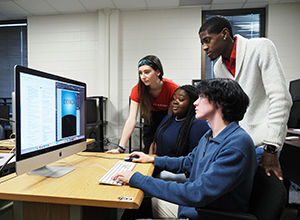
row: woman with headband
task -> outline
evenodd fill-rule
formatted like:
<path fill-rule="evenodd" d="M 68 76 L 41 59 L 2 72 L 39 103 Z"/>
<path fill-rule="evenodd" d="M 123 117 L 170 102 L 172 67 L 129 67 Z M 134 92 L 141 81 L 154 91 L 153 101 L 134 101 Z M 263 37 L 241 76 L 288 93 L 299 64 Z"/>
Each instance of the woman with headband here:
<path fill-rule="evenodd" d="M 175 90 L 178 88 L 178 85 L 170 80 L 163 77 L 163 68 L 159 58 L 153 55 L 148 55 L 140 60 L 138 64 L 139 78 L 138 84 L 132 89 L 130 97 L 130 109 L 129 116 L 124 126 L 118 148 L 107 151 L 106 153 L 125 153 L 125 147 L 136 125 L 138 112 L 140 108 L 140 114 L 144 120 L 143 138 L 144 146 L 143 153 L 149 153 L 149 148 L 153 140 L 154 135 L 159 124 L 166 115 L 172 112 L 172 106 L 171 104 Z"/>

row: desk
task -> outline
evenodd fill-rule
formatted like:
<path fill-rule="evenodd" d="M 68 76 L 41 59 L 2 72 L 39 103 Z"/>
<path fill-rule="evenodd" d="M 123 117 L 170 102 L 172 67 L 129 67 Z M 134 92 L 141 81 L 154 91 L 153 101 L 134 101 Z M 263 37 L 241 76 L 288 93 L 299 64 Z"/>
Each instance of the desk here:
<path fill-rule="evenodd" d="M 52 166 L 71 166 L 63 163 L 69 163 L 77 166 L 75 170 L 59 178 L 49 178 L 40 176 L 25 174 L 18 176 L 14 173 L 0 178 L 0 198 L 8 200 L 23 201 L 21 208 L 23 211 L 23 216 L 15 219 L 31 220 L 36 219 L 53 219 L 57 220 L 62 219 L 83 219 L 76 216 L 83 212 L 79 207 L 84 206 L 115 208 L 135 209 L 139 208 L 143 198 L 144 192 L 136 188 L 132 188 L 127 185 L 119 186 L 102 185 L 97 182 L 101 176 L 105 174 L 106 170 L 96 165 L 100 165 L 108 169 L 112 167 L 117 161 L 127 156 L 129 154 L 110 154 L 90 152 L 82 152 L 58 161 L 62 163 L 53 163 Z M 133 171 L 138 171 L 146 175 L 151 175 L 154 168 L 153 164 L 144 163 L 136 165 Z M 101 209 L 97 216 L 92 216 L 96 219 L 109 219 L 104 214 L 105 211 L 109 211 L 111 209 Z M 132 197 L 133 201 L 120 201 L 117 197 Z M 74 218 L 71 212 L 74 206 L 77 213 Z"/>
<path fill-rule="evenodd" d="M 5 156 L 5 154 L 8 154 L 15 146 L 15 139 L 5 139 L 7 140 L 2 140 L 0 141 L 0 167 L 4 164 L 7 159 L 8 156 Z M 16 157 L 12 158 L 6 166 L 5 169 L 0 172 L 0 177 L 6 175 L 10 173 L 15 172 L 15 158 Z M 86 143 L 87 145 L 92 143 L 95 142 L 95 139 L 86 139 Z M 3 155 L 4 157 L 5 158 L 1 158 Z"/>
<path fill-rule="evenodd" d="M 7 139 L 3 140 L 0 140 L 0 152 L 3 153 L 9 153 L 9 151 L 15 147 L 15 139 Z"/>

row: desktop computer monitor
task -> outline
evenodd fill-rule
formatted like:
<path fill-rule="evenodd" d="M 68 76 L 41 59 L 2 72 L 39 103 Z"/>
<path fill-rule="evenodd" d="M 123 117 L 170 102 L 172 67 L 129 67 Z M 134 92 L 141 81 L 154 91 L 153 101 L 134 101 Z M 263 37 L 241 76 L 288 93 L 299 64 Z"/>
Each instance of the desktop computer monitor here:
<path fill-rule="evenodd" d="M 81 82 L 17 65 L 15 68 L 15 97 L 14 97 L 16 129 L 16 172 L 18 175 L 26 173 L 42 175 L 50 177 L 59 177 L 69 172 L 75 168 L 69 167 L 45 166 L 51 163 L 86 149 L 85 135 L 86 123 L 86 84 Z"/>
<path fill-rule="evenodd" d="M 298 80 L 294 80 L 290 81 L 290 83 L 289 90 L 292 97 L 293 102 L 294 101 L 296 101 L 300 100 L 300 79 L 296 79 Z"/>
<path fill-rule="evenodd" d="M 288 128 L 293 129 L 300 129 L 300 100 L 296 100 L 298 101 L 293 101 L 293 104 L 290 111 L 289 119 L 287 124 Z"/>
<path fill-rule="evenodd" d="M 201 79 L 192 79 L 192 85 L 197 88 L 197 87 L 201 81 Z"/>

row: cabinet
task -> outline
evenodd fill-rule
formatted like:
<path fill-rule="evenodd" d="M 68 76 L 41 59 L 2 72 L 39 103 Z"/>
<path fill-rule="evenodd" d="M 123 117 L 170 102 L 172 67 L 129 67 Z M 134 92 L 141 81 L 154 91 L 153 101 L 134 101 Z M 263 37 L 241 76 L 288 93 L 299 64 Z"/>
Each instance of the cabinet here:
<path fill-rule="evenodd" d="M 104 150 L 104 144 L 105 146 L 104 137 L 105 137 L 107 121 L 106 120 L 106 104 L 107 98 L 102 96 L 90 96 L 92 97 L 87 97 L 87 103 L 86 122 L 87 120 L 86 127 L 86 138 L 91 138 L 95 139 L 95 142 L 88 145 L 86 151 L 101 152 L 105 151 Z"/>

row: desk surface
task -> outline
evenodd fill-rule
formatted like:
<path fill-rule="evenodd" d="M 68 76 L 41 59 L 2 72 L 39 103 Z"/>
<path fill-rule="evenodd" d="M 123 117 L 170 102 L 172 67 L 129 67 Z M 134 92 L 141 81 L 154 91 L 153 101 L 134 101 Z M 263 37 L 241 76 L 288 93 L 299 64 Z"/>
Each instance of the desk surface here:
<path fill-rule="evenodd" d="M 11 149 L 15 147 L 15 139 L 7 139 L 3 140 L 0 140 L 0 152 L 6 153 L 4 152 L 7 152 L 8 153 Z"/>
<path fill-rule="evenodd" d="M 140 205 L 143 198 L 143 191 L 126 185 L 120 186 L 103 185 L 98 183 L 98 181 L 106 172 L 106 170 L 99 166 L 102 166 L 109 170 L 117 161 L 127 156 L 129 154 L 111 154 L 88 152 L 82 152 L 80 153 L 66 158 L 59 161 L 61 163 L 53 163 L 52 166 L 70 166 L 70 164 L 75 165 L 76 169 L 62 177 L 58 178 L 50 178 L 27 174 L 16 176 L 16 174 L 11 174 L 4 177 L 0 178 L 0 198 L 3 199 L 23 201 L 36 202 L 53 203 L 75 205 L 104 207 L 115 208 L 130 208 L 137 209 Z M 146 163 L 142 164 L 138 163 L 135 167 L 133 171 L 138 171 L 146 175 L 151 175 L 154 168 L 153 164 Z M 133 201 L 120 201 L 118 197 L 132 197 Z"/>
<path fill-rule="evenodd" d="M 289 141 L 285 140 L 285 144 L 291 145 L 296 147 L 300 147 L 300 140 L 293 140 Z"/>

